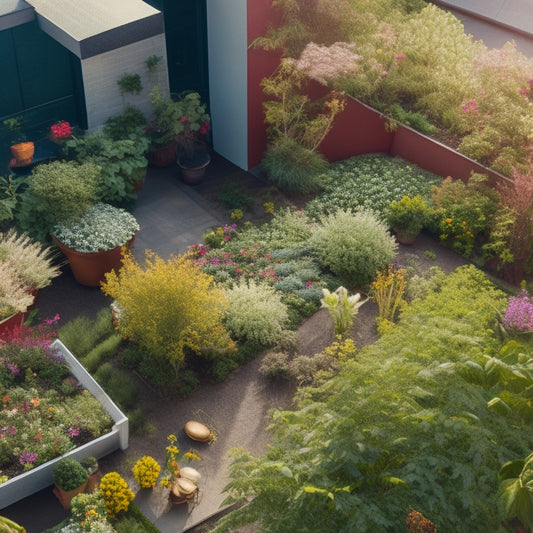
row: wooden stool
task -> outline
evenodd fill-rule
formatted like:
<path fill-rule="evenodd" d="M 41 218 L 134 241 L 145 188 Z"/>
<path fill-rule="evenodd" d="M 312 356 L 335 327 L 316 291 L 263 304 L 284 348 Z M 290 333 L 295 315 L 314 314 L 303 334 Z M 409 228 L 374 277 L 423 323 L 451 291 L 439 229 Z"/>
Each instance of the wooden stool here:
<path fill-rule="evenodd" d="M 205 425 L 199 422 L 194 421 L 190 421 L 185 424 L 184 429 L 185 433 L 193 440 L 200 442 L 208 442 L 211 438 L 211 430 Z"/>
<path fill-rule="evenodd" d="M 195 500 L 196 501 L 199 489 L 197 485 L 192 481 L 186 478 L 178 477 L 173 483 L 169 495 L 169 499 L 170 503 L 177 505 L 187 503 L 190 501 Z"/>

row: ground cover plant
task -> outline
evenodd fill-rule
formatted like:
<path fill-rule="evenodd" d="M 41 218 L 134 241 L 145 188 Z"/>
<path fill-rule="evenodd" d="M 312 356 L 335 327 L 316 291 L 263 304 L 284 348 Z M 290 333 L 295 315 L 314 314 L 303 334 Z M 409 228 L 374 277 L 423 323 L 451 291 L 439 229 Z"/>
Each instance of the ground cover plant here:
<path fill-rule="evenodd" d="M 0 413 L 0 479 L 4 481 L 57 457 L 109 431 L 113 422 L 99 402 L 83 388 L 72 376 L 69 367 L 62 356 L 50 345 L 55 335 L 54 328 L 59 316 L 35 328 L 25 327 L 4 339 L 0 345 L 0 393 L 3 407 Z"/>
<path fill-rule="evenodd" d="M 253 496 L 248 505 L 222 519 L 215 531 L 220 532 L 259 519 L 263 532 L 290 531 L 295 529 L 353 531 L 405 531 L 406 518 L 414 507 L 434 524 L 438 531 L 476 532 L 503 531 L 501 524 L 504 514 L 498 498 L 498 470 L 508 460 L 521 460 L 529 454 L 532 434 L 526 417 L 494 408 L 494 395 L 506 398 L 511 391 L 524 401 L 528 394 L 523 386 L 519 392 L 505 376 L 523 374 L 527 347 L 499 333 L 498 322 L 506 303 L 506 295 L 492 285 L 481 271 L 467 265 L 446 277 L 437 277 L 430 292 L 403 310 L 400 320 L 374 344 L 364 348 L 354 358 L 343 362 L 337 375 L 313 387 L 302 388 L 297 395 L 298 407 L 294 410 L 274 413 L 272 446 L 265 456 L 257 458 L 242 450 L 235 450 L 226 503 Z M 285 513 L 278 513 L 279 508 L 290 509 Z"/>
<path fill-rule="evenodd" d="M 399 201 L 404 196 L 414 196 L 419 195 L 428 200 L 431 196 L 431 186 L 440 184 L 442 180 L 437 176 L 425 171 L 401 158 L 392 158 L 383 154 L 370 154 L 351 158 L 332 164 L 326 173 L 322 176 L 323 192 L 307 203 L 305 207 L 308 216 L 315 218 L 321 215 L 329 213 L 338 208 L 354 211 L 361 208 L 371 208 L 379 217 L 384 219 L 389 206 L 392 201 Z"/>

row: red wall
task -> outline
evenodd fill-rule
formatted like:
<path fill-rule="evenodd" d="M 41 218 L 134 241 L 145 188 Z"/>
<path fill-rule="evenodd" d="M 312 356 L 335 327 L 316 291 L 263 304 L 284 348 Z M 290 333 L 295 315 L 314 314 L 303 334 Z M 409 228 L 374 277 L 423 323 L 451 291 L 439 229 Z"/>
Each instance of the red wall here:
<path fill-rule="evenodd" d="M 331 162 L 366 153 L 382 152 L 403 157 L 425 169 L 443 177 L 451 176 L 456 179 L 467 179 L 472 172 L 487 174 L 490 182 L 493 186 L 499 181 L 508 179 L 449 148 L 407 127 L 400 126 L 393 132 L 386 132 L 385 127 L 385 120 L 378 111 L 349 96 L 344 111 L 336 117 L 333 127 L 320 146 L 320 152 Z M 267 142 L 262 104 L 264 97 L 260 84 L 262 79 L 270 75 L 279 63 L 280 55 L 272 52 L 266 52 L 257 48 L 248 48 L 248 99 L 247 103 L 248 119 L 248 168 L 252 168 L 260 164 Z M 247 24 L 248 44 L 252 43 L 257 37 L 265 35 L 269 25 L 279 25 L 279 14 L 272 6 L 272 0 L 247 0 Z M 315 82 L 309 82 L 308 95 L 313 99 L 322 97 L 329 92 L 327 88 Z"/>
<path fill-rule="evenodd" d="M 260 164 L 267 141 L 262 104 L 264 97 L 260 84 L 262 79 L 271 75 L 278 65 L 281 55 L 253 47 L 249 47 L 247 57 L 247 84 L 248 142 L 248 168 L 252 168 Z M 265 35 L 269 25 L 276 25 L 280 22 L 278 12 L 272 8 L 272 0 L 247 0 L 247 36 L 249 45 L 258 37 Z"/>

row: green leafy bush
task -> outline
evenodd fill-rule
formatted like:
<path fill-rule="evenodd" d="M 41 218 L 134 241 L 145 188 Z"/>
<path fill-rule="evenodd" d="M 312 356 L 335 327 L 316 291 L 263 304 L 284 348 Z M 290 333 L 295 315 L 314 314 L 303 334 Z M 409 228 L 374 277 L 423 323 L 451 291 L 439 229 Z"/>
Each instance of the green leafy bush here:
<path fill-rule="evenodd" d="M 93 204 L 97 201 L 102 169 L 95 164 L 88 162 L 81 164 L 73 162 L 56 161 L 51 163 L 36 166 L 28 180 L 28 188 L 24 193 L 21 208 L 17 216 L 17 222 L 23 231 L 33 238 L 44 242 L 49 239 L 48 235 L 58 221 L 71 222 L 80 216 L 88 206 Z"/>
<path fill-rule="evenodd" d="M 281 300 L 281 296 L 272 287 L 265 284 L 256 284 L 252 279 L 248 283 L 242 281 L 231 289 L 225 291 L 228 306 L 225 312 L 225 324 L 234 337 L 239 340 L 256 342 L 264 346 L 269 346 L 274 344 L 281 334 L 286 325 L 288 317 L 286 308 Z"/>
<path fill-rule="evenodd" d="M 263 156 L 262 163 L 266 170 L 269 180 L 276 184 L 279 188 L 290 193 L 298 193 L 302 194 L 315 193 L 321 189 L 320 175 L 327 170 L 328 164 L 322 155 L 303 146 L 291 139 L 283 139 L 277 144 L 269 146 Z"/>
<path fill-rule="evenodd" d="M 74 459 L 68 458 L 63 458 L 59 460 L 54 468 L 53 476 L 55 484 L 66 492 L 74 489 L 86 482 L 88 478 L 88 474 L 86 470 L 79 462 Z"/>
<path fill-rule="evenodd" d="M 323 267 L 329 269 L 340 278 L 347 287 L 356 288 L 363 288 L 368 286 L 375 278 L 377 271 L 382 269 L 395 258 L 398 246 L 393 237 L 389 234 L 387 226 L 370 211 L 360 211 L 355 213 L 339 210 L 333 214 L 323 217 L 314 232 L 309 243 L 312 252 Z"/>

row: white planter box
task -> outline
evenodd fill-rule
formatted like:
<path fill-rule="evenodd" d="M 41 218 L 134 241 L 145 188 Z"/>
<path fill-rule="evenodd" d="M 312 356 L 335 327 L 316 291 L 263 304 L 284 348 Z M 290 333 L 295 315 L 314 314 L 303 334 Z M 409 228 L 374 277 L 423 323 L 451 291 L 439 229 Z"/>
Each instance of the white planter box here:
<path fill-rule="evenodd" d="M 69 457 L 79 460 L 89 456 L 100 458 L 119 449 L 125 450 L 128 446 L 129 432 L 128 419 L 102 389 L 99 385 L 64 345 L 61 341 L 57 340 L 52 344 L 63 355 L 70 366 L 75 377 L 102 405 L 114 421 L 113 429 L 108 433 L 59 457 L 11 479 L 0 485 L 0 509 L 10 505 L 53 484 L 53 471 L 56 463 L 63 457 Z"/>

